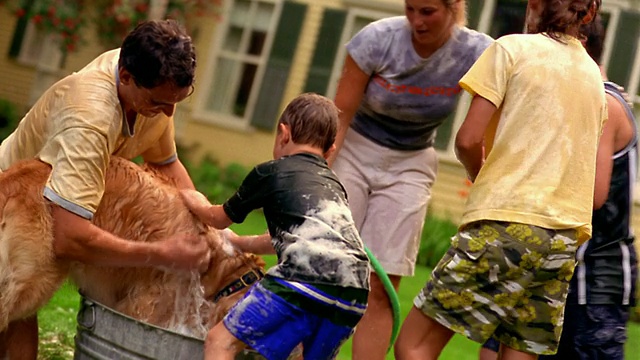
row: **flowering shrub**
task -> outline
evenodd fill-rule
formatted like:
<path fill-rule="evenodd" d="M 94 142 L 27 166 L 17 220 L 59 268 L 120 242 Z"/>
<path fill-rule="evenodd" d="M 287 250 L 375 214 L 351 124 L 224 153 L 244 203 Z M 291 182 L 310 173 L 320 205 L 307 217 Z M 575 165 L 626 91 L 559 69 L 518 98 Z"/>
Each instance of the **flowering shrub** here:
<path fill-rule="evenodd" d="M 65 52 L 71 52 L 75 50 L 81 40 L 80 32 L 85 24 L 81 15 L 85 1 L 81 0 L 4 0 L 3 3 L 6 3 L 13 11 L 16 16 L 20 18 L 25 17 L 47 33 L 51 33 L 57 35 L 61 41 L 62 50 Z"/>
<path fill-rule="evenodd" d="M 138 23 L 147 19 L 148 13 L 150 6 L 150 0 L 96 0 L 98 14 L 105 14 L 97 23 L 99 39 L 104 46 L 110 48 L 118 47 L 128 32 L 134 28 Z M 200 16 L 215 15 L 218 9 L 221 5 L 221 0 L 169 0 L 166 8 L 165 18 L 175 19 L 184 25 L 188 27 L 192 18 Z"/>
<path fill-rule="evenodd" d="M 75 50 L 82 40 L 81 32 L 87 22 L 95 23 L 98 37 L 103 46 L 111 48 L 119 46 L 126 34 L 135 27 L 138 23 L 147 19 L 151 0 L 96 0 L 89 2 L 82 0 L 0 0 L 0 6 L 6 5 L 19 18 L 26 18 L 35 23 L 38 27 L 46 32 L 58 35 L 62 42 L 62 51 L 71 52 Z M 175 19 L 188 27 L 192 18 L 199 16 L 215 16 L 223 0 L 168 0 L 165 17 Z M 89 6 L 94 10 L 93 14 L 86 11 Z"/>
<path fill-rule="evenodd" d="M 96 23 L 98 37 L 104 47 L 111 48 L 118 47 L 128 32 L 132 29 L 140 22 L 146 19 L 149 6 L 149 1 L 139 0 L 140 1 L 133 0 L 129 1 L 125 0 L 99 0 L 95 2 L 97 9 L 97 13 L 104 13 L 104 18 Z"/>

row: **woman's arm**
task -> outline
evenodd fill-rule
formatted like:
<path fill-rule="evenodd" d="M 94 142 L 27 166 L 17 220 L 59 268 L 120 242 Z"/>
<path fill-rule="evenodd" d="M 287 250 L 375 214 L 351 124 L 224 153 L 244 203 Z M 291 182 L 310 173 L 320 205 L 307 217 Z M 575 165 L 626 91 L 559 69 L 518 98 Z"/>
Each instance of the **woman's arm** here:
<path fill-rule="evenodd" d="M 335 142 L 336 147 L 327 160 L 330 166 L 331 166 L 342 146 L 346 133 L 361 102 L 367 85 L 369 81 L 369 75 L 362 71 L 350 55 L 347 55 L 345 61 L 340 81 L 339 81 L 336 94 L 334 101 L 340 112 L 339 118 L 340 122 L 339 124 Z"/>

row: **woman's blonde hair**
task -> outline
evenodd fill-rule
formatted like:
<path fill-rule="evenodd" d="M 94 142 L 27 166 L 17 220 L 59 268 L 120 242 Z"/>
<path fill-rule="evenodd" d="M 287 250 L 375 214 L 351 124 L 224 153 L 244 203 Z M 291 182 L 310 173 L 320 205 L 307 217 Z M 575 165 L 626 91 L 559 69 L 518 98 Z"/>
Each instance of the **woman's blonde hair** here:
<path fill-rule="evenodd" d="M 456 24 L 460 26 L 467 26 L 467 5 L 466 0 L 442 0 L 444 4 L 454 15 Z"/>

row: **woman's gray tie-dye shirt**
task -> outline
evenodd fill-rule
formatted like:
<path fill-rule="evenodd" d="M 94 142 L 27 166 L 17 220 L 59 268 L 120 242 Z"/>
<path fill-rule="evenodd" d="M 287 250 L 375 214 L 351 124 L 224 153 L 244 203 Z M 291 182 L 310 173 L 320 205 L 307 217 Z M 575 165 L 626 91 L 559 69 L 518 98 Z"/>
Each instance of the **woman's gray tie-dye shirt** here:
<path fill-rule="evenodd" d="M 353 120 L 351 127 L 357 132 L 380 145 L 399 150 L 414 150 L 427 148 L 433 145 L 436 129 L 455 108 L 456 102 L 461 89 L 458 82 L 476 60 L 492 41 L 489 36 L 464 27 L 455 27 L 452 36 L 444 45 L 428 58 L 422 58 L 416 53 L 411 40 L 411 29 L 405 15 L 383 19 L 369 24 L 353 37 L 347 45 L 348 53 L 362 70 L 371 76 L 362 102 Z"/>
<path fill-rule="evenodd" d="M 278 264 L 268 270 L 267 274 L 278 278 L 311 284 L 319 284 L 362 289 L 369 289 L 369 262 L 364 246 L 353 221 L 346 198 L 346 191 L 333 171 L 329 168 L 325 159 L 319 156 L 307 153 L 300 153 L 257 165 L 244 180 L 237 192 L 223 205 L 225 212 L 234 223 L 241 223 L 252 210 L 262 208 L 266 219 L 278 259 Z"/>

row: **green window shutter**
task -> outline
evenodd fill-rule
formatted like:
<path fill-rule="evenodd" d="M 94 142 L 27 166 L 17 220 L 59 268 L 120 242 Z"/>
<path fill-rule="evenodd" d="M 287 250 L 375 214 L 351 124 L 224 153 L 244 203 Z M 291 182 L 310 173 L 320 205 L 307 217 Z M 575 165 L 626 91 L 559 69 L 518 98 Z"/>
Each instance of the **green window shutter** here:
<path fill-rule="evenodd" d="M 309 72 L 307 76 L 304 92 L 312 92 L 325 95 L 328 87 L 337 51 L 339 50 L 341 36 L 346 19 L 346 11 L 334 9 L 325 9 L 312 60 Z"/>
<path fill-rule="evenodd" d="M 269 131 L 274 130 L 279 114 L 279 108 L 289 75 L 291 64 L 297 45 L 304 18 L 306 13 L 307 5 L 285 0 L 271 50 L 251 121 L 251 125 L 256 128 Z"/>
<path fill-rule="evenodd" d="M 467 27 L 473 29 L 477 29 L 479 24 L 480 18 L 482 11 L 484 1 L 480 0 L 471 0 L 467 2 L 467 15 L 468 23 Z"/>
<path fill-rule="evenodd" d="M 617 29 L 614 30 L 616 35 L 612 50 L 610 60 L 611 60 L 607 70 L 608 77 L 613 81 L 625 87 L 629 86 L 631 72 L 636 52 L 640 49 L 637 49 L 638 39 L 640 36 L 640 13 L 623 10 L 621 11 Z M 613 29 L 609 29 L 611 32 Z"/>
<path fill-rule="evenodd" d="M 29 19 L 26 15 L 18 19 L 10 46 L 8 54 L 10 58 L 16 58 L 19 56 Z M 35 0 L 27 0 L 23 2 L 24 8 L 28 13 Z"/>

